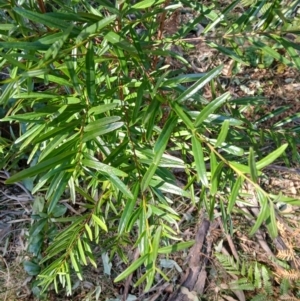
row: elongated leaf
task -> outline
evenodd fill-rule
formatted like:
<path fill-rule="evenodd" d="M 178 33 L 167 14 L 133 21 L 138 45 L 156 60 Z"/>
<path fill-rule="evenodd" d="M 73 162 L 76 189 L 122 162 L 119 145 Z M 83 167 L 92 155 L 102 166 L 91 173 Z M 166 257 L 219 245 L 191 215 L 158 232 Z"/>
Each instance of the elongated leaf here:
<path fill-rule="evenodd" d="M 76 39 L 76 43 L 78 44 L 89 37 L 90 37 L 95 34 L 100 32 L 102 28 L 106 27 L 108 25 L 113 22 L 116 18 L 116 15 L 111 15 L 87 27 L 80 32 Z"/>
<path fill-rule="evenodd" d="M 41 162 L 34 166 L 20 172 L 12 176 L 4 182 L 7 184 L 11 184 L 21 180 L 25 178 L 29 178 L 55 167 L 59 164 L 73 157 L 73 155 L 77 153 L 77 151 L 71 151 L 68 153 L 64 153 L 55 157 Z"/>
<path fill-rule="evenodd" d="M 229 197 L 229 200 L 227 208 L 227 214 L 229 214 L 231 213 L 236 201 L 239 191 L 242 186 L 243 182 L 243 178 L 242 177 L 238 177 L 235 183 L 232 188 L 231 193 Z"/>
<path fill-rule="evenodd" d="M 265 196 L 261 196 L 261 200 L 260 205 L 261 205 L 261 209 L 256 219 L 255 223 L 250 232 L 249 235 L 252 235 L 256 233 L 256 232 L 262 224 L 268 218 L 270 214 L 268 203 L 268 202 Z"/>
<path fill-rule="evenodd" d="M 215 142 L 215 147 L 219 147 L 225 140 L 227 136 L 229 128 L 230 122 L 229 120 L 225 120 L 222 125 L 222 127 L 217 139 L 216 144 Z"/>
<path fill-rule="evenodd" d="M 82 244 L 81 239 L 79 239 L 77 240 L 77 244 L 79 255 L 81 260 L 84 265 L 87 265 L 87 262 L 84 250 Z"/>
<path fill-rule="evenodd" d="M 37 13 L 31 10 L 25 10 L 21 8 L 16 7 L 12 9 L 20 15 L 39 24 L 43 24 L 50 27 L 58 28 L 62 30 L 66 30 L 69 26 L 70 24 L 60 19 L 51 17 L 47 14 L 43 14 Z"/>
<path fill-rule="evenodd" d="M 110 174 L 109 177 L 114 186 L 124 194 L 127 198 L 132 199 L 133 197 L 132 193 L 131 192 L 128 188 L 116 175 L 112 174 Z"/>
<path fill-rule="evenodd" d="M 72 265 L 77 275 L 80 280 L 83 280 L 82 273 L 81 275 L 80 269 L 80 265 L 79 265 L 75 256 L 72 250 L 71 250 L 69 254 L 70 254 L 70 257 Z"/>
<path fill-rule="evenodd" d="M 209 82 L 214 78 L 220 74 L 223 68 L 223 65 L 221 65 L 213 69 L 206 74 L 196 82 L 183 93 L 175 100 L 177 103 L 181 103 L 190 98 L 202 88 Z"/>
<path fill-rule="evenodd" d="M 132 6 L 132 8 L 137 9 L 143 9 L 148 8 L 154 5 L 154 4 L 156 5 L 160 5 L 158 4 L 164 3 L 164 0 L 142 0 L 144 1 L 140 1 Z"/>
<path fill-rule="evenodd" d="M 118 234 L 121 235 L 126 229 L 131 218 L 132 218 L 132 214 L 134 210 L 134 206 L 135 206 L 139 191 L 140 186 L 138 182 L 137 184 L 135 184 L 133 193 L 134 197 L 132 199 L 128 199 L 126 202 L 126 204 L 120 219 L 119 222 L 118 230 Z"/>
<path fill-rule="evenodd" d="M 191 241 L 177 243 L 177 244 L 172 245 L 158 249 L 158 253 L 161 254 L 169 254 L 173 252 L 176 252 L 181 250 L 186 249 L 194 245 L 195 241 L 191 240 Z"/>
<path fill-rule="evenodd" d="M 145 174 L 144 174 L 143 178 L 141 182 L 141 191 L 145 191 L 149 185 L 150 181 L 151 183 L 152 178 L 155 173 L 156 170 L 158 166 L 154 163 L 152 163 L 149 167 Z"/>
<path fill-rule="evenodd" d="M 52 213 L 56 206 L 61 196 L 66 189 L 68 182 L 72 174 L 71 172 L 66 172 L 62 171 L 63 175 L 60 180 L 57 184 L 56 189 L 49 199 L 50 199 L 48 210 L 48 214 Z"/>
<path fill-rule="evenodd" d="M 257 183 L 257 176 L 258 178 L 257 170 L 255 162 L 255 157 L 254 152 L 252 147 L 250 148 L 249 157 L 249 162 L 250 172 L 251 178 L 253 182 Z"/>
<path fill-rule="evenodd" d="M 268 155 L 264 158 L 260 160 L 260 161 L 256 163 L 256 168 L 259 170 L 267 166 L 276 160 L 279 156 L 283 154 L 283 153 L 286 149 L 288 145 L 289 144 L 283 144 L 283 145 L 279 147 L 279 148 Z"/>
<path fill-rule="evenodd" d="M 112 123 L 119 121 L 121 118 L 118 116 L 113 116 L 109 117 L 104 117 L 95 121 L 91 122 L 86 126 L 85 125 L 84 131 L 87 132 L 99 129 L 99 127 Z"/>
<path fill-rule="evenodd" d="M 179 104 L 174 102 L 175 103 L 171 103 L 173 109 L 179 118 L 181 118 L 184 123 L 188 129 L 193 130 L 194 130 L 194 126 L 193 123 L 189 117 L 180 106 Z"/>
<path fill-rule="evenodd" d="M 86 59 L 86 84 L 87 94 L 90 102 L 92 105 L 95 101 L 96 99 L 96 95 L 95 76 L 95 66 L 94 55 L 93 42 L 91 41 L 90 40 L 89 45 L 87 50 Z"/>
<path fill-rule="evenodd" d="M 106 232 L 108 232 L 107 226 L 106 226 L 105 222 L 102 221 L 99 217 L 94 214 L 92 214 L 92 218 L 96 224 L 98 224 L 100 227 L 101 228 Z"/>
<path fill-rule="evenodd" d="M 174 128 L 177 123 L 177 116 L 174 115 L 168 119 L 164 127 L 155 144 L 154 149 L 154 158 L 153 160 L 154 164 L 158 165 L 165 150 L 172 132 Z"/>
<path fill-rule="evenodd" d="M 120 170 L 111 166 L 104 164 L 95 159 L 94 157 L 93 159 L 84 159 L 80 162 L 85 166 L 87 166 L 96 170 L 100 172 L 102 172 L 108 175 L 109 175 L 113 174 L 117 176 L 126 177 L 127 175 L 127 174 Z"/>
<path fill-rule="evenodd" d="M 206 166 L 203 153 L 201 142 L 198 141 L 197 137 L 192 136 L 192 149 L 195 161 L 196 168 L 197 172 L 197 177 L 201 182 L 203 185 L 207 187 L 208 185 L 208 183 L 206 171 Z"/>
<path fill-rule="evenodd" d="M 51 58 L 54 59 L 56 58 L 64 44 L 67 40 L 73 28 L 73 24 L 66 29 L 60 39 L 57 39 L 50 47 L 46 52 L 42 60 L 40 61 L 39 66 L 41 66 L 46 63 L 45 62 Z"/>
<path fill-rule="evenodd" d="M 122 122 L 115 122 L 99 127 L 100 128 L 95 128 L 92 130 L 85 132 L 83 136 L 83 142 L 84 142 L 88 141 L 105 134 L 113 131 L 123 126 L 124 123 Z"/>
<path fill-rule="evenodd" d="M 196 119 L 194 124 L 196 128 L 197 127 L 200 126 L 203 121 L 212 113 L 219 107 L 224 103 L 225 103 L 230 96 L 230 94 L 231 93 L 227 92 L 214 100 L 207 105 L 200 113 Z"/>
<path fill-rule="evenodd" d="M 87 224 L 85 224 L 86 233 L 87 233 L 90 240 L 93 241 L 93 237 L 91 229 L 89 225 Z"/>
<path fill-rule="evenodd" d="M 50 47 L 49 45 L 45 45 L 39 42 L 0 42 L 0 47 L 3 48 L 11 49 L 30 50 L 36 50 L 34 51 L 42 50 L 46 50 Z"/>
<path fill-rule="evenodd" d="M 145 254 L 131 264 L 128 268 L 115 278 L 114 282 L 118 282 L 124 279 L 130 275 L 145 262 L 148 256 L 148 254 Z"/>
<path fill-rule="evenodd" d="M 270 215 L 269 219 L 267 219 L 266 223 L 268 230 L 269 233 L 272 239 L 275 239 L 278 235 L 277 221 L 276 218 L 274 205 L 270 200 L 269 205 Z"/>

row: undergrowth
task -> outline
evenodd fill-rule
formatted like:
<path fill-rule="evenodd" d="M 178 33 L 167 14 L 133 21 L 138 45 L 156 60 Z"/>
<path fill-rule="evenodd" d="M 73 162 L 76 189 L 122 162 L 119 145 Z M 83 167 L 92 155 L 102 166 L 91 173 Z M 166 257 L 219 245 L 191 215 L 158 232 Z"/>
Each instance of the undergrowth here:
<path fill-rule="evenodd" d="M 220 216 L 226 234 L 233 235 L 232 220 L 238 215 L 247 215 L 238 204 L 251 205 L 242 195 L 245 184 L 252 186 L 258 214 L 251 219 L 252 226 L 248 234 L 253 235 L 263 226 L 272 240 L 278 236 L 277 215 L 277 203 L 299 205 L 299 200 L 282 195 L 269 194 L 260 185 L 259 180 L 266 167 L 281 156 L 287 166 L 299 162 L 299 126 L 291 124 L 300 117 L 297 112 L 268 128 L 261 128 L 261 123 L 274 117 L 273 111 L 252 124 L 242 113 L 250 107 L 268 104 L 269 100 L 261 96 L 237 98 L 224 90 L 220 82 L 224 65 L 213 66 L 204 73 L 195 73 L 188 60 L 182 57 L 171 47 L 175 44 L 187 51 L 195 46 L 189 40 L 198 23 L 203 25 L 203 31 L 192 39 L 203 43 L 231 62 L 230 77 L 246 66 L 267 67 L 277 63 L 300 69 L 299 45 L 287 35 L 298 35 L 297 1 L 234 1 L 228 5 L 215 3 L 206 5 L 201 2 L 178 1 L 119 1 L 114 4 L 109 1 L 52 1 L 0 1 L 2 20 L 0 31 L 1 98 L 0 103 L 2 111 L 0 147 L 0 168 L 10 173 L 6 185 L 22 182 L 35 198 L 32 207 L 32 223 L 29 230 L 28 249 L 32 257 L 24 263 L 25 270 L 36 279 L 32 286 L 37 296 L 53 287 L 57 293 L 63 287 L 68 295 L 72 295 L 72 286 L 76 279 L 85 280 L 84 265 L 97 266 L 98 259 L 94 254 L 95 249 L 109 256 L 110 260 L 117 256 L 128 266 L 115 277 L 114 282 L 122 281 L 139 269 L 142 276 L 134 283 L 147 291 L 155 284 L 157 274 L 169 280 L 157 263 L 157 257 L 188 248 L 194 241 L 183 241 L 178 224 L 184 214 L 176 209 L 182 203 L 194 206 L 210 220 Z M 258 262 L 234 262 L 231 257 L 216 254 L 217 258 L 226 271 L 240 277 L 229 284 L 229 290 L 256 290 L 261 294 L 250 300 L 260 300 L 272 295 L 272 275 L 268 267 Z M 174 12 L 179 12 L 184 5 L 196 12 L 193 21 L 178 27 L 174 34 L 166 35 L 164 25 Z M 128 255 L 128 249 L 136 249 L 139 255 L 133 262 Z M 289 284 L 283 281 L 280 287 L 284 295 L 289 289 Z M 203 92 L 205 87 L 210 89 L 212 98 L 206 99 Z M 167 62 L 169 58 L 179 63 L 179 68 Z"/>

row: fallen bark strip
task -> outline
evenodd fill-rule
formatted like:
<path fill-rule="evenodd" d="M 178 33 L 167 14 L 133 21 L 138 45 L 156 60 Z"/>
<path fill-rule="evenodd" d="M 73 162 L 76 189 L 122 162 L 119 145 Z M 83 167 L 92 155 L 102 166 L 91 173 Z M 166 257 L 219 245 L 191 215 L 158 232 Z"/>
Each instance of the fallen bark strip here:
<path fill-rule="evenodd" d="M 182 284 L 170 295 L 168 301 L 194 301 L 198 300 L 197 295 L 203 293 L 207 276 L 206 267 L 208 261 L 210 257 L 211 253 L 212 240 L 208 239 L 208 235 L 211 224 L 208 220 L 204 219 L 197 232 L 194 246 L 190 249 L 188 262 L 189 266 L 186 277 Z"/>

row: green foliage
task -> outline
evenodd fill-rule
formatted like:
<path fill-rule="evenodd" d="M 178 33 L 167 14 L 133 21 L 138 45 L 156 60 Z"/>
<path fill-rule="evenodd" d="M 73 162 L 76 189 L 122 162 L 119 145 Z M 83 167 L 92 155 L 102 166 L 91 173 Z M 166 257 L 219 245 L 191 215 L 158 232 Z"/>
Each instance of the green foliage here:
<path fill-rule="evenodd" d="M 159 270 L 156 264 L 156 256 L 189 247 L 193 242 L 181 242 L 177 224 L 182 214 L 175 209 L 176 197 L 205 208 L 209 217 L 213 220 L 216 207 L 223 206 L 222 217 L 226 229 L 230 214 L 234 213 L 243 183 L 247 182 L 253 186 L 260 206 L 260 212 L 250 234 L 254 234 L 264 222 L 272 238 L 277 236 L 273 198 L 256 183 L 264 168 L 292 149 L 294 157 L 300 159 L 296 148 L 298 127 L 286 130 L 281 127 L 300 117 L 298 113 L 284 120 L 262 133 L 257 129 L 261 120 L 251 125 L 241 114 L 247 106 L 262 102 L 261 98 L 233 99 L 229 93 L 218 93 L 210 103 L 204 97 L 201 90 L 208 82 L 213 88 L 222 70 L 222 64 L 203 74 L 189 73 L 190 67 L 187 62 L 182 68 L 170 69 L 164 59 L 177 56 L 169 50 L 171 43 L 177 42 L 186 47 L 178 33 L 164 38 L 159 33 L 164 22 L 161 13 L 169 14 L 174 8 L 164 6 L 166 2 L 145 0 L 132 5 L 130 1 L 123 1 L 113 4 L 109 1 L 50 1 L 47 13 L 41 14 L 41 7 L 31 0 L 19 6 L 13 1 L 0 3 L 7 13 L 0 30 L 0 65 L 8 77 L 2 80 L 0 104 L 7 112 L 1 121 L 12 131 L 11 137 L 0 140 L 0 166 L 13 174 L 5 183 L 29 180 L 33 183 L 32 194 L 43 193 L 46 201 L 35 200 L 29 239 L 29 249 L 35 257 L 33 261 L 25 264 L 25 269 L 32 275 L 38 274 L 38 285 L 45 291 L 52 283 L 56 291 L 62 286 L 71 295 L 74 275 L 81 280 L 85 277 L 82 267 L 88 264 L 98 266 L 93 251 L 95 244 L 110 252 L 110 259 L 116 252 L 130 266 L 114 280 L 120 282 L 142 265 L 144 273 L 138 282 L 146 282 L 146 289 L 150 289 Z M 208 22 L 201 35 L 207 39 L 207 45 L 234 60 L 237 67 L 250 64 L 249 51 L 299 69 L 298 45 L 285 38 L 286 31 L 296 31 L 294 22 L 288 23 L 294 7 L 284 7 L 278 0 L 267 6 L 267 0 L 252 3 L 242 15 L 234 13 L 239 0 L 224 8 L 220 7 L 209 8 L 198 2 L 181 1 L 202 14 L 195 22 L 204 19 Z M 232 289 L 251 289 L 263 287 L 268 294 L 270 290 L 269 273 L 263 265 L 256 265 L 251 276 L 252 283 L 245 283 L 251 277 L 248 273 L 232 285 Z M 130 243 L 139 249 L 140 258 L 130 264 L 123 250 Z M 173 170 L 179 168 L 186 178 L 186 183 L 178 185 Z M 226 268 L 233 273 L 240 273 L 240 267 L 228 258 Z M 74 215 L 67 214 L 61 198 L 68 199 Z M 266 141 L 273 145 L 272 150 L 264 152 Z M 42 84 L 48 88 L 43 92 L 36 87 Z M 288 203 L 295 200 L 280 198 Z M 282 48 L 287 50 L 283 55 Z"/>
<path fill-rule="evenodd" d="M 216 253 L 216 257 L 221 265 L 229 275 L 235 275 L 239 277 L 238 279 L 230 282 L 228 287 L 232 290 L 245 290 L 261 292 L 256 296 L 250 300 L 254 301 L 261 300 L 262 297 L 267 298 L 272 298 L 273 294 L 274 294 L 272 286 L 271 281 L 274 278 L 271 271 L 264 265 L 259 263 L 255 261 L 251 261 L 247 260 L 240 263 L 235 261 L 235 260 L 232 256 Z"/>

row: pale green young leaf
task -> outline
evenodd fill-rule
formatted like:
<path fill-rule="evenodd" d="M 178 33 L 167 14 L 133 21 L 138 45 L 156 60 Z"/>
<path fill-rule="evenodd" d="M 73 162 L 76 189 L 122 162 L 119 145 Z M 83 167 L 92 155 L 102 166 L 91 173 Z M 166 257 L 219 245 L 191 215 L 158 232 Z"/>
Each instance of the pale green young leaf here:
<path fill-rule="evenodd" d="M 93 241 L 93 238 L 92 231 L 89 225 L 86 223 L 85 225 L 86 233 L 87 233 L 90 240 Z"/>
<path fill-rule="evenodd" d="M 81 272 L 80 266 L 77 261 L 76 256 L 73 251 L 72 249 L 69 254 L 70 254 L 70 257 L 72 265 L 79 279 L 82 281 L 83 279 Z"/>
<path fill-rule="evenodd" d="M 106 226 L 105 222 L 102 221 L 99 217 L 94 214 L 92 214 L 92 218 L 94 222 L 100 226 L 105 232 L 108 232 L 107 226 Z"/>
<path fill-rule="evenodd" d="M 140 1 L 132 6 L 133 9 L 143 9 L 151 7 L 154 5 L 158 5 L 165 2 L 163 1 L 165 0 L 143 0 L 141 1 Z"/>
<path fill-rule="evenodd" d="M 145 262 L 149 255 L 147 254 L 145 254 L 138 259 L 134 261 L 131 265 L 115 278 L 114 282 L 118 282 L 126 278 L 130 275 L 137 269 Z"/>

